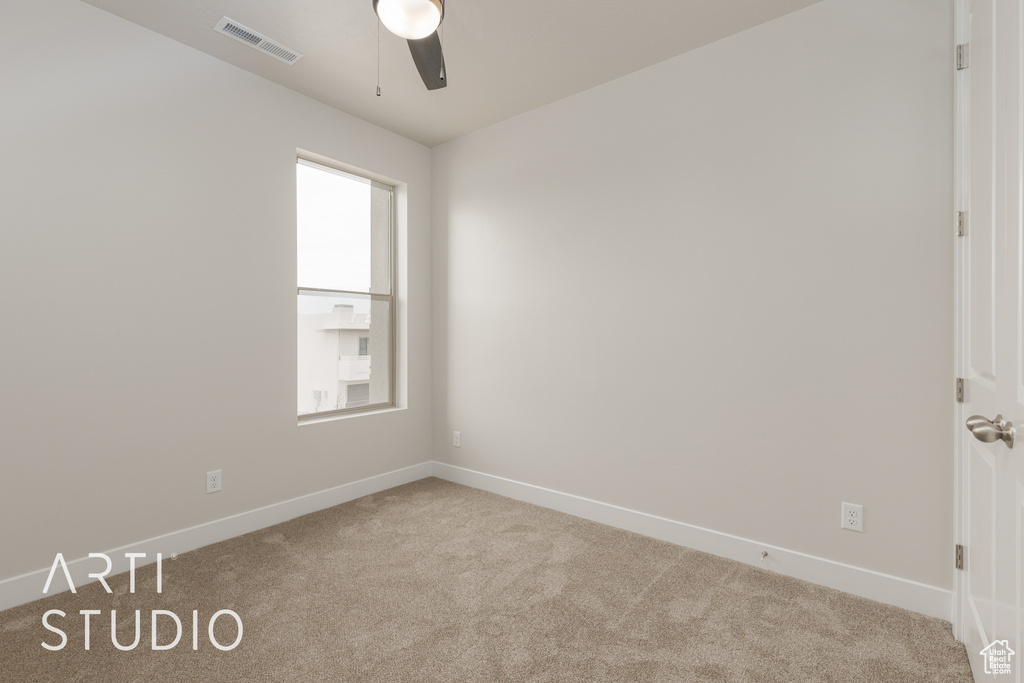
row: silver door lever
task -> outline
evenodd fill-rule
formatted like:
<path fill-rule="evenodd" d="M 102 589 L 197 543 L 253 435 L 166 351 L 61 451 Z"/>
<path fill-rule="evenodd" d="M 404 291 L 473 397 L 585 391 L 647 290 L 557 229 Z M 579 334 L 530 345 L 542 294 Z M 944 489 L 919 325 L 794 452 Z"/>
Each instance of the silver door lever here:
<path fill-rule="evenodd" d="M 1012 448 L 1014 443 L 1015 430 L 1011 422 L 998 415 L 991 421 L 981 415 L 974 415 L 967 419 L 966 426 L 979 441 L 989 443 L 1001 440 L 1005 442 L 1008 448 Z"/>

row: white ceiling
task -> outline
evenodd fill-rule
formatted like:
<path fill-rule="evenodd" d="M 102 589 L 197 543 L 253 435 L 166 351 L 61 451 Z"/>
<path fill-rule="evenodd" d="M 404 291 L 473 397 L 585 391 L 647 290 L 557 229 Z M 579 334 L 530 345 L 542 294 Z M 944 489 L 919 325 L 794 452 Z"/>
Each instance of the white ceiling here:
<path fill-rule="evenodd" d="M 820 1 L 811 0 L 448 0 L 442 36 L 449 87 L 431 92 L 423 87 L 404 40 L 380 28 L 380 77 L 382 97 L 376 97 L 378 24 L 370 0 L 83 0 L 88 3 L 361 118 L 431 147 L 542 105 L 585 90 Z M 290 66 L 211 29 L 224 15 L 305 55 Z"/>

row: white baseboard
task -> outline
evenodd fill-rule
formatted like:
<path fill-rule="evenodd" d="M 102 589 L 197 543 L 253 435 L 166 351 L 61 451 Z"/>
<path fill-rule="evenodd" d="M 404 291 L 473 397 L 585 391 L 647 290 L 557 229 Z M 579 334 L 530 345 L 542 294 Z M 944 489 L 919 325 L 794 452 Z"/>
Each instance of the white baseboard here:
<path fill-rule="evenodd" d="M 779 573 L 946 620 L 952 616 L 953 596 L 951 591 L 676 521 L 600 502 L 435 461 L 426 462 L 260 508 L 106 551 L 113 564 L 111 575 L 127 571 L 130 567 L 124 553 L 146 553 L 147 557 L 136 562 L 138 567 L 153 562 L 159 551 L 166 559 L 173 553 L 183 553 L 433 475 L 440 478 L 680 545 L 768 569 Z M 51 569 L 47 568 L 0 581 L 0 611 L 45 597 L 42 590 Z M 90 583 L 87 573 L 102 570 L 102 560 L 78 558 L 67 562 L 76 587 Z M 68 589 L 62 572 L 57 570 L 48 596 Z M 768 551 L 769 557 L 763 563 L 759 557 L 764 549 Z"/>
<path fill-rule="evenodd" d="M 952 618 L 953 598 L 952 591 L 794 551 L 573 495 L 434 461 L 432 465 L 432 476 L 562 512 L 712 554 L 728 558 L 797 578 L 948 621 Z M 761 562 L 761 553 L 766 550 L 770 554 Z"/>
<path fill-rule="evenodd" d="M 113 561 L 110 576 L 129 571 L 129 562 L 124 553 L 146 553 L 147 557 L 136 560 L 137 567 L 155 562 L 158 551 L 167 562 L 173 552 L 179 554 L 277 524 L 306 514 L 331 507 L 368 495 L 431 476 L 432 465 L 430 461 L 266 506 L 103 552 Z M 58 567 L 48 593 L 44 595 L 42 591 L 50 571 L 49 567 L 0 581 L 0 611 L 5 609 L 69 590 L 63 573 Z M 96 580 L 88 578 L 88 573 L 101 571 L 104 567 L 102 558 L 65 558 L 76 588 Z"/>

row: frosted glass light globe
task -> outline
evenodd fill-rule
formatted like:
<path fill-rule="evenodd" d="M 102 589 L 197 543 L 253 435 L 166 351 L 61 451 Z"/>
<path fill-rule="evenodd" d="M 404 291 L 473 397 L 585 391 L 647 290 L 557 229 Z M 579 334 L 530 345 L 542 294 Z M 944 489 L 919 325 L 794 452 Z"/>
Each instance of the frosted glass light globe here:
<path fill-rule="evenodd" d="M 440 24 L 442 13 L 442 7 L 441 0 L 379 0 L 376 4 L 376 11 L 381 21 L 390 31 L 403 38 L 415 40 L 425 38 L 434 32 Z"/>

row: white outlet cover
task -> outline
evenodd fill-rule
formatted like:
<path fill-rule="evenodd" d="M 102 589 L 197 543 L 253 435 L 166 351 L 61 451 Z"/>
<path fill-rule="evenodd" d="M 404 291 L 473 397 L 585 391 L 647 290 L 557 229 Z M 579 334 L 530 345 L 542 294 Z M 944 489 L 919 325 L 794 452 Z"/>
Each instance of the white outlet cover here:
<path fill-rule="evenodd" d="M 453 431 L 453 447 L 461 447 L 461 431 Z"/>
<path fill-rule="evenodd" d="M 848 530 L 863 533 L 864 527 L 864 513 L 862 505 L 843 502 L 841 512 L 841 528 Z"/>
<path fill-rule="evenodd" d="M 221 491 L 223 485 L 222 474 L 222 470 L 216 470 L 207 472 L 206 481 L 206 490 L 207 494 Z"/>

